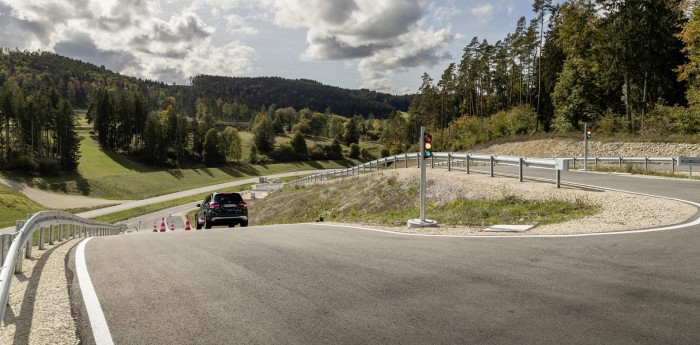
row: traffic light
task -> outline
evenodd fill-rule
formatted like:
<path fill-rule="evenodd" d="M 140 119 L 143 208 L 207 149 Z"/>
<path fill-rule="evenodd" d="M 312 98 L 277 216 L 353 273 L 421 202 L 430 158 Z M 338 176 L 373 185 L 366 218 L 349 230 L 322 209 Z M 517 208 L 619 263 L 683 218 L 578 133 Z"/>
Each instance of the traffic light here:
<path fill-rule="evenodd" d="M 591 139 L 592 135 L 592 129 L 589 127 L 587 127 L 586 130 L 586 139 Z"/>
<path fill-rule="evenodd" d="M 423 146 L 424 158 L 430 158 L 432 155 L 432 137 L 427 131 L 424 135 L 423 142 Z"/>

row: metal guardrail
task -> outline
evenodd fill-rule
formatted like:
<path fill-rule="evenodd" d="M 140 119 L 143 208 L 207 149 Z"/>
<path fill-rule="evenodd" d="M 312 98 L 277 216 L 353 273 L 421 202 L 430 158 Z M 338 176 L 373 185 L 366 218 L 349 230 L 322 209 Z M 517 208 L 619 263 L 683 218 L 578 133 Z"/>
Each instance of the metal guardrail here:
<path fill-rule="evenodd" d="M 38 249 L 43 250 L 46 243 L 53 244 L 55 240 L 73 239 L 82 237 L 116 235 L 126 232 L 126 225 L 114 225 L 83 218 L 67 213 L 59 211 L 43 211 L 28 216 L 26 220 L 20 220 L 16 222 L 17 233 L 0 235 L 0 293 L 0 322 L 2 322 L 8 302 L 13 273 L 22 273 L 23 253 L 26 258 L 30 258 L 33 245 L 35 232 L 39 230 L 38 243 Z"/>
<path fill-rule="evenodd" d="M 448 170 L 452 169 L 455 164 L 461 164 L 468 174 L 472 171 L 470 169 L 473 164 L 487 164 L 489 168 L 489 173 L 492 178 L 495 174 L 493 169 L 497 165 L 519 166 L 519 180 L 523 182 L 523 168 L 538 168 L 556 170 L 555 182 L 560 188 L 560 172 L 569 170 L 569 167 L 576 168 L 577 164 L 584 164 L 585 160 L 589 165 L 593 164 L 596 168 L 601 164 L 618 164 L 622 166 L 626 164 L 644 164 L 645 169 L 649 169 L 650 164 L 667 164 L 671 167 L 671 171 L 675 173 L 679 158 L 673 157 L 590 157 L 586 159 L 582 157 L 534 158 L 477 154 L 445 152 L 436 152 L 429 161 L 430 167 L 446 165 Z M 405 169 L 409 167 L 409 162 L 414 160 L 417 167 L 420 153 L 407 153 L 374 160 L 351 168 L 321 173 L 303 178 L 287 183 L 286 186 L 320 181 L 342 176 L 349 176 L 374 170 L 388 169 L 390 165 L 396 168 L 403 161 Z"/>

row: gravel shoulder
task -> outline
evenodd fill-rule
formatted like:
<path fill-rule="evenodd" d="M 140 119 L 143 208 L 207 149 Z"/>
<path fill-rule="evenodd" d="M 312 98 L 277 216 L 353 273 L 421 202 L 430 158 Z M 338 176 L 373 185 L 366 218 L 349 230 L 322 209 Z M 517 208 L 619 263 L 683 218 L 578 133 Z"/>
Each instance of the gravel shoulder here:
<path fill-rule="evenodd" d="M 556 224 L 538 225 L 524 233 L 484 232 L 485 227 L 477 227 L 439 226 L 435 228 L 388 227 L 384 226 L 378 228 L 397 232 L 442 235 L 560 235 L 625 231 L 666 226 L 676 224 L 679 220 L 686 220 L 696 215 L 698 210 L 695 206 L 679 201 L 655 197 L 649 197 L 621 192 L 585 189 L 563 185 L 559 189 L 552 183 L 529 181 L 520 182 L 514 177 L 492 177 L 482 174 L 457 174 L 443 170 L 436 169 L 430 171 L 428 178 L 427 198 L 435 200 L 452 200 L 458 196 L 473 199 L 496 199 L 508 195 L 532 201 L 555 199 L 571 202 L 582 202 L 599 206 L 601 211 L 591 216 Z M 378 173 L 395 175 L 399 179 L 417 179 L 419 173 L 418 169 L 398 169 Z M 356 224 L 360 226 L 376 226 L 365 224 Z"/>
<path fill-rule="evenodd" d="M 65 265 L 65 260 L 68 253 L 81 239 L 76 239 L 45 246 L 46 250 L 41 251 L 35 248 L 32 252 L 32 257 L 24 260 L 22 274 L 14 274 L 7 308 L 3 320 L 4 326 L 0 327 L 0 344 L 79 344 L 77 337 L 75 321 L 72 315 L 68 292 Z"/>

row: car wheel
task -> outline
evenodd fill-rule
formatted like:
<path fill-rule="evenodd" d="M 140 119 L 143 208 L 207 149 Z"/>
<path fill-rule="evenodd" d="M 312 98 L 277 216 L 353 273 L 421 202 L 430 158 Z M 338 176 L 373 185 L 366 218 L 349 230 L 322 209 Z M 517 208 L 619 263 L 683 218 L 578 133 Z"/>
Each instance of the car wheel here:
<path fill-rule="evenodd" d="M 247 221 L 242 221 L 240 224 L 241 227 L 247 227 L 248 225 L 248 221 L 246 220 Z"/>
<path fill-rule="evenodd" d="M 201 223 L 199 221 L 196 217 L 195 219 L 195 224 L 196 222 L 195 226 L 196 230 L 200 230 L 202 227 Z"/>
<path fill-rule="evenodd" d="M 211 229 L 212 226 L 210 221 L 205 218 L 204 227 L 206 229 Z"/>

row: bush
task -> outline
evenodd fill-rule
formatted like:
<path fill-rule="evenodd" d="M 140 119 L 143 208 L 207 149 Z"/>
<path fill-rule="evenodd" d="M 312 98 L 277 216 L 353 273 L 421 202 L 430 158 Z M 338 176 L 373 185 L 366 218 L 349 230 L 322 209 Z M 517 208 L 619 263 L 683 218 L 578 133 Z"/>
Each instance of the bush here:
<path fill-rule="evenodd" d="M 273 160 L 280 162 L 288 162 L 293 161 L 306 160 L 307 156 L 308 155 L 297 153 L 290 143 L 284 143 L 274 150 L 270 155 Z"/>
<path fill-rule="evenodd" d="M 39 165 L 36 159 L 32 153 L 27 153 L 11 152 L 7 164 L 8 169 L 11 170 L 22 172 L 34 173 L 39 171 Z"/>
<path fill-rule="evenodd" d="M 597 122 L 595 126 L 595 134 L 603 134 L 611 136 L 622 132 L 626 130 L 625 120 L 623 115 L 617 114 L 611 111 L 607 111 Z"/>
<path fill-rule="evenodd" d="M 360 156 L 360 148 L 358 144 L 354 143 L 353 142 L 350 146 L 350 148 L 349 157 L 353 159 L 358 159 Z"/>
<path fill-rule="evenodd" d="M 60 160 L 55 158 L 42 158 L 38 160 L 38 171 L 43 174 L 55 174 L 61 171 L 61 167 Z"/>

